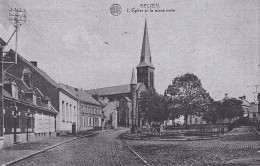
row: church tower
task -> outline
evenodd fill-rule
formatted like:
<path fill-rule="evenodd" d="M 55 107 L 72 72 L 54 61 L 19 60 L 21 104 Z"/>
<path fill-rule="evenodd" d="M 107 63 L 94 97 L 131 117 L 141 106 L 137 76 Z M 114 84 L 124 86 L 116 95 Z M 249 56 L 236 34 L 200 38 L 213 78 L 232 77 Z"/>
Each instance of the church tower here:
<path fill-rule="evenodd" d="M 154 88 L 154 70 L 155 68 L 152 63 L 152 59 L 150 49 L 148 33 L 147 25 L 147 21 L 145 19 L 145 23 L 143 40 L 141 52 L 140 62 L 136 68 L 137 68 L 137 82 L 140 83 L 144 83 L 147 88 Z"/>

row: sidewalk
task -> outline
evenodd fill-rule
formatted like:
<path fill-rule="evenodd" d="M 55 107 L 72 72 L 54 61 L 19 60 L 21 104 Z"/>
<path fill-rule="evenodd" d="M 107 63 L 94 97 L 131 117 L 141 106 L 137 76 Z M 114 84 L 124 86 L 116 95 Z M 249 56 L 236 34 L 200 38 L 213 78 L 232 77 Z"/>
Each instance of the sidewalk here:
<path fill-rule="evenodd" d="M 60 145 L 74 140 L 77 139 L 85 137 L 94 135 L 94 133 L 92 132 L 88 132 L 86 133 L 82 133 L 79 135 L 71 136 L 73 135 L 63 136 L 53 137 L 51 138 L 35 142 L 23 143 L 19 144 L 9 147 L 3 148 L 5 149 L 0 150 L 0 166 L 8 165 L 16 161 L 20 160 L 24 158 L 27 158 L 31 156 L 42 152 Z"/>

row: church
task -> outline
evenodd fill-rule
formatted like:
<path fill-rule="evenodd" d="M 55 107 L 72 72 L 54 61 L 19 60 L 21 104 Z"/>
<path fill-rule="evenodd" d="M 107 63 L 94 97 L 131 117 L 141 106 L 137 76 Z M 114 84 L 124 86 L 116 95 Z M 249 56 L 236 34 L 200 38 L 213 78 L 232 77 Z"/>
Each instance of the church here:
<path fill-rule="evenodd" d="M 107 125 L 111 125 L 116 128 L 117 125 L 125 127 L 137 126 L 141 126 L 143 122 L 140 114 L 139 101 L 141 92 L 154 87 L 154 73 L 155 67 L 153 66 L 149 42 L 147 22 L 145 20 L 145 25 L 144 29 L 143 40 L 141 51 L 140 61 L 136 68 L 137 70 L 137 81 L 136 79 L 135 70 L 133 69 L 130 83 L 128 84 L 102 88 L 86 90 L 87 93 L 91 94 L 93 98 L 94 98 L 98 101 L 104 106 L 103 110 L 104 114 L 104 123 Z"/>

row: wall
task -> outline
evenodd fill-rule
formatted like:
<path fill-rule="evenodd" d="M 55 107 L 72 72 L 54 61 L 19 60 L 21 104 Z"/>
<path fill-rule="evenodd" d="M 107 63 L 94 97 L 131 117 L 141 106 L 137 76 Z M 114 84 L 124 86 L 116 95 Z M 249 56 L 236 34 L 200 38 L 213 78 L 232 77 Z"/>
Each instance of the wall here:
<path fill-rule="evenodd" d="M 187 120 L 188 125 L 202 124 L 206 124 L 206 121 L 203 120 L 202 117 L 194 116 L 188 116 L 188 122 Z"/>
<path fill-rule="evenodd" d="M 106 107 L 103 108 L 104 116 L 105 116 L 103 124 L 104 128 L 106 124 L 108 124 L 112 126 L 113 128 L 117 128 L 117 122 L 118 124 L 117 119 L 116 102 L 109 102 Z"/>
<path fill-rule="evenodd" d="M 57 125 L 56 131 L 60 133 L 60 134 L 65 133 L 72 132 L 72 124 L 75 123 L 77 124 L 77 119 L 78 107 L 77 100 L 60 91 L 59 94 L 59 112 L 56 119 L 56 127 Z M 63 104 L 64 102 L 64 106 Z"/>
<path fill-rule="evenodd" d="M 79 131 L 85 131 L 91 129 L 93 129 L 95 127 L 99 127 L 103 126 L 101 124 L 102 112 L 102 108 L 103 107 L 90 104 L 84 102 L 80 102 L 80 104 L 78 108 L 79 112 L 79 116 L 80 114 L 78 121 Z M 94 110 L 93 108 L 94 106 Z"/>

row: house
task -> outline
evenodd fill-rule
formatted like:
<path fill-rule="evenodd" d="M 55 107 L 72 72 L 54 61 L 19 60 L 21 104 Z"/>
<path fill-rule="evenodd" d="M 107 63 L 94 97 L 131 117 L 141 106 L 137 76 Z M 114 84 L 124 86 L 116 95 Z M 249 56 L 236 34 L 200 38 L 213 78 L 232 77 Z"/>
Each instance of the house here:
<path fill-rule="evenodd" d="M 22 72 L 22 77 L 17 77 L 7 72 L 4 72 L 4 79 L 3 83 L 4 87 L 3 89 L 4 103 L 4 146 L 11 146 L 15 143 L 22 142 L 28 142 L 40 140 L 56 136 L 55 127 L 55 118 L 58 113 L 56 109 L 52 105 L 49 99 L 45 96 L 42 93 L 38 88 L 33 86 L 31 79 L 33 79 L 28 77 L 29 72 L 27 69 Z"/>
<path fill-rule="evenodd" d="M 252 123 L 258 123 L 260 122 L 260 118 L 259 105 L 258 103 L 251 103 L 251 106 L 248 111 L 248 116 L 247 116 L 251 124 Z"/>
<path fill-rule="evenodd" d="M 75 124 L 77 129 L 78 117 L 78 101 L 77 94 L 74 93 L 70 91 L 65 87 L 61 84 L 59 84 L 59 91 L 58 89 L 59 97 L 59 112 L 57 116 L 56 125 L 57 123 L 56 129 L 58 133 L 62 135 L 64 134 L 71 133 L 72 131 L 72 125 Z"/>
<path fill-rule="evenodd" d="M 10 64 L 6 63 L 4 66 L 5 71 L 9 73 L 15 77 L 22 79 L 27 86 L 33 86 L 41 91 L 42 95 L 46 97 L 51 102 L 54 109 L 58 111 L 58 114 L 56 120 L 56 124 L 55 129 L 58 134 L 62 134 L 72 132 L 72 124 L 75 123 L 77 124 L 77 109 L 78 103 L 77 99 L 74 95 L 67 91 L 63 88 L 61 88 L 59 84 L 54 81 L 50 76 L 37 67 L 37 62 L 33 61 L 30 62 L 23 57 L 17 53 L 17 64 Z M 5 55 L 4 60 L 6 62 L 14 62 L 15 56 L 15 52 L 11 49 L 8 54 Z"/>
<path fill-rule="evenodd" d="M 249 111 L 251 107 L 251 104 L 246 100 L 246 96 L 245 95 L 241 97 L 238 98 L 242 101 L 242 105 L 241 103 L 242 107 L 243 111 L 244 109 L 244 113 L 243 117 L 247 118 L 248 116 L 249 118 L 248 114 L 249 116 Z"/>
<path fill-rule="evenodd" d="M 76 88 L 66 85 L 59 83 L 61 84 L 59 84 L 62 89 L 66 91 L 72 95 L 76 98 L 77 98 L 78 104 L 78 110 L 77 117 L 78 115 L 77 130 L 79 131 L 83 131 L 93 129 L 97 129 L 97 128 L 101 129 L 102 125 L 102 119 L 103 115 L 102 110 L 102 104 L 100 103 L 96 100 L 89 94 L 85 91 L 81 89 Z"/>

